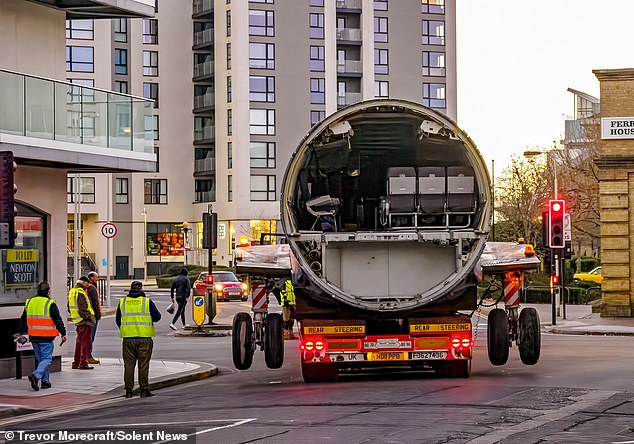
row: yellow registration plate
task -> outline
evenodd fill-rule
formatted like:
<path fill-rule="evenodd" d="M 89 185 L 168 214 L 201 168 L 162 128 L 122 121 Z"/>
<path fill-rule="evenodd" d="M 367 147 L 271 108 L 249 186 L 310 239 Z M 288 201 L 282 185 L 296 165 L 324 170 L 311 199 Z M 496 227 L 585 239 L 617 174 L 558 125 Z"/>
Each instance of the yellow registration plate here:
<path fill-rule="evenodd" d="M 405 352 L 367 352 L 367 361 L 393 361 L 406 360 L 407 358 Z"/>

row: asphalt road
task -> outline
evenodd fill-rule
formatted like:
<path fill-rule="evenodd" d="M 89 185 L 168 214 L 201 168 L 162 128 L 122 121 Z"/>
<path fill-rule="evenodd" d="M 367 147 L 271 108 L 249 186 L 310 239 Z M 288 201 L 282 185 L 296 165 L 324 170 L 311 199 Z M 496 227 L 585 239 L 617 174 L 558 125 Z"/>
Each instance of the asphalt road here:
<path fill-rule="evenodd" d="M 18 425 L 29 430 L 100 430 L 104 432 L 123 429 L 154 433 L 152 442 L 247 443 L 476 443 L 621 443 L 634 442 L 634 381 L 632 369 L 634 338 L 543 334 L 541 360 L 533 367 L 522 365 L 515 347 L 506 366 L 495 367 L 488 363 L 486 347 L 486 319 L 474 319 L 479 325 L 471 379 L 445 379 L 426 373 L 401 372 L 343 375 L 337 383 L 305 384 L 302 379 L 296 341 L 286 341 L 286 361 L 280 370 L 266 369 L 261 351 L 256 353 L 253 367 L 247 371 L 236 371 L 231 363 L 230 338 L 177 338 L 172 335 L 167 318 L 159 322 L 154 357 L 212 362 L 219 367 L 219 375 L 206 380 L 159 390 L 154 398 L 115 399 L 78 413 L 57 415 Z M 119 357 L 120 343 L 113 320 L 106 319 L 100 324 L 96 349 L 99 356 Z M 246 303 L 219 303 L 220 319 L 231 319 L 233 311 L 248 310 Z M 165 440 L 155 434 L 159 431 L 189 434 L 189 441 Z M 169 301 L 169 294 L 153 296 L 163 310 Z"/>

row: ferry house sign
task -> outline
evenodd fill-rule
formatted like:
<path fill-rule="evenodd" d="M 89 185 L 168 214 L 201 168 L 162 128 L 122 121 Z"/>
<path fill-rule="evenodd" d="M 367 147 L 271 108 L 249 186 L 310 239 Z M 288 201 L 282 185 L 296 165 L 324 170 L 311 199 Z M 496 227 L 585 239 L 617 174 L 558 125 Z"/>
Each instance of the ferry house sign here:
<path fill-rule="evenodd" d="M 601 119 L 601 127 L 602 139 L 634 139 L 634 117 L 609 117 Z"/>

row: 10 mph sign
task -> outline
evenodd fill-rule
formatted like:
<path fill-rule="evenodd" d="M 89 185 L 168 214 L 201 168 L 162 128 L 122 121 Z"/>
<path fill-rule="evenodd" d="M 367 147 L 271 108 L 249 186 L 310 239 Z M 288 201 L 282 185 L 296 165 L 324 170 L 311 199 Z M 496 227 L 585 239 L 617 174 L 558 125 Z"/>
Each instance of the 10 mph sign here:
<path fill-rule="evenodd" d="M 111 222 L 107 222 L 102 226 L 101 231 L 102 235 L 107 238 L 109 239 L 115 237 L 117 233 L 117 229 L 115 225 Z"/>

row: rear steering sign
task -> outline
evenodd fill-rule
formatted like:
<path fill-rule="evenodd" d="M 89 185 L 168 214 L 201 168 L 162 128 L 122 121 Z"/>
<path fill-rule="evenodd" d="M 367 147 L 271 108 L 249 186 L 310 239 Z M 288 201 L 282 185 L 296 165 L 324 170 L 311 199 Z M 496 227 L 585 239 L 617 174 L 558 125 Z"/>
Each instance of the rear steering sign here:
<path fill-rule="evenodd" d="M 192 314 L 194 323 L 199 327 L 201 327 L 205 320 L 205 295 L 194 295 L 193 298 L 193 302 L 192 306 L 193 312 Z"/>

